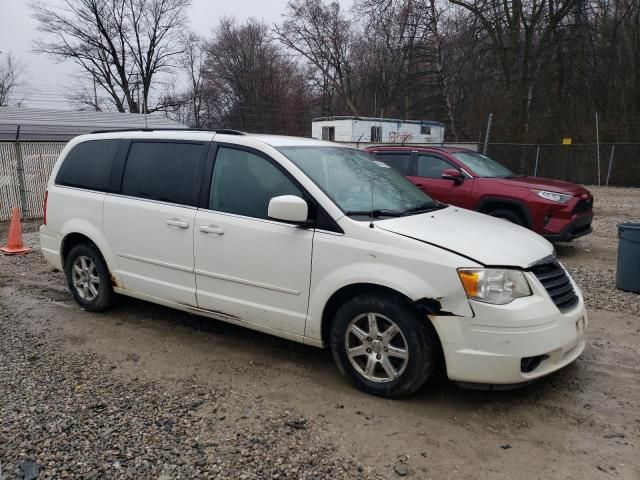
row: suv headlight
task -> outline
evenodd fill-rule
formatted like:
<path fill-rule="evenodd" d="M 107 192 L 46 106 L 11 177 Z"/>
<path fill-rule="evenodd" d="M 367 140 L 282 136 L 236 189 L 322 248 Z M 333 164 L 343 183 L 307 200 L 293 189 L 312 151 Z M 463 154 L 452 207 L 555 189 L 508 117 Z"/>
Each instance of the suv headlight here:
<path fill-rule="evenodd" d="M 517 270 L 503 269 L 490 269 L 473 268 L 469 269 L 459 269 L 458 273 L 468 298 L 488 303 L 502 305 L 507 304 L 515 299 L 532 295 L 531 289 L 523 272 Z"/>
<path fill-rule="evenodd" d="M 563 204 L 568 202 L 572 199 L 572 195 L 548 191 L 538 190 L 534 190 L 538 196 L 544 199 Z"/>

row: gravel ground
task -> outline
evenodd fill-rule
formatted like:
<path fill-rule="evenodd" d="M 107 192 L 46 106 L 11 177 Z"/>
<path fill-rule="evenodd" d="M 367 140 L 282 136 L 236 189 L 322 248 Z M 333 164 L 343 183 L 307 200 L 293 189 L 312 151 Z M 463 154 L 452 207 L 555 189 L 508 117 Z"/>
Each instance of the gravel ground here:
<path fill-rule="evenodd" d="M 71 299 L 60 272 L 52 272 L 39 254 L 35 223 L 25 224 L 25 240 L 36 250 L 28 256 L 0 258 L 0 479 L 45 478 L 136 478 L 146 479 L 201 478 L 292 479 L 375 478 L 492 479 L 537 478 L 640 479 L 640 296 L 615 290 L 616 223 L 640 219 L 640 189 L 596 189 L 595 233 L 573 243 L 556 246 L 560 257 L 581 286 L 590 309 L 589 347 L 582 358 L 559 373 L 526 388 L 505 392 L 464 391 L 443 380 L 431 382 L 408 401 L 390 401 L 361 394 L 340 379 L 328 353 L 323 351 L 128 298 L 108 314 L 96 315 L 80 310 Z M 5 239 L 6 225 L 0 224 L 0 238 Z"/>
<path fill-rule="evenodd" d="M 192 380 L 185 380 L 169 386 L 133 378 L 124 379 L 114 372 L 117 367 L 95 354 L 80 352 L 69 353 L 25 329 L 11 312 L 0 306 L 0 350 L 2 357 L 0 372 L 1 417 L 0 422 L 0 458 L 3 462 L 2 478 L 23 477 L 18 463 L 34 462 L 42 467 L 40 478 L 219 478 L 223 479 L 288 478 L 321 479 L 368 477 L 354 462 L 337 457 L 332 445 L 311 421 L 291 411 L 264 409 L 260 394 L 248 398 L 230 388 L 203 386 Z M 136 353 L 129 358 L 136 362 Z"/>
<path fill-rule="evenodd" d="M 640 189 L 624 188 L 608 188 L 589 187 L 595 198 L 594 208 L 595 216 L 592 234 L 567 244 L 558 244 L 556 248 L 560 258 L 582 289 L 588 307 L 610 311 L 628 313 L 640 317 L 640 295 L 615 289 L 616 265 L 618 241 L 617 225 L 621 223 L 640 223 Z"/>

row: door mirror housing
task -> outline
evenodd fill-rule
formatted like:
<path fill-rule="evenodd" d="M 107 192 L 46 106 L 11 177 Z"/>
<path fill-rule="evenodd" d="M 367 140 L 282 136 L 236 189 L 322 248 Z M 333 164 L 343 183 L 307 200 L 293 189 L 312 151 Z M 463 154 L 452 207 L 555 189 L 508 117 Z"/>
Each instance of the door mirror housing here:
<path fill-rule="evenodd" d="M 274 197 L 270 199 L 268 207 L 268 216 L 272 219 L 301 224 L 306 224 L 308 217 L 308 206 L 307 202 L 298 196 L 290 195 L 284 195 L 282 196 Z"/>
<path fill-rule="evenodd" d="M 442 171 L 441 178 L 446 180 L 450 180 L 454 181 L 454 183 L 458 184 L 463 182 L 464 178 L 459 170 L 453 168 L 449 168 Z"/>

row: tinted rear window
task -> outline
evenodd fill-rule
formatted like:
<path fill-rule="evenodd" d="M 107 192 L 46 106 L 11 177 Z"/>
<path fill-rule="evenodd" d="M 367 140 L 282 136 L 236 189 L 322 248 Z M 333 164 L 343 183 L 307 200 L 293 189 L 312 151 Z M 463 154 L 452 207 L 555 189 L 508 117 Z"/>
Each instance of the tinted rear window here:
<path fill-rule="evenodd" d="M 387 153 L 376 153 L 375 156 L 384 162 L 389 165 L 402 174 L 406 176 L 411 175 L 411 153 L 401 153 L 397 154 Z"/>
<path fill-rule="evenodd" d="M 197 206 L 202 175 L 201 168 L 205 145 L 193 143 L 151 142 L 133 142 L 129 150 L 124 173 L 121 192 L 125 195 L 191 206 Z"/>
<path fill-rule="evenodd" d="M 94 140 L 81 143 L 74 147 L 65 158 L 58 172 L 56 179 L 56 184 L 100 191 L 107 191 L 114 161 L 120 144 L 120 140 Z"/>

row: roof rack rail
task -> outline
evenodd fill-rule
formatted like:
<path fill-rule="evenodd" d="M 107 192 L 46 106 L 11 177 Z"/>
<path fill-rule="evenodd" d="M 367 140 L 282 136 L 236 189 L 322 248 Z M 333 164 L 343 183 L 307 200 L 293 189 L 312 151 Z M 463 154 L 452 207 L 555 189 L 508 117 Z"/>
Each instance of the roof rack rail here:
<path fill-rule="evenodd" d="M 92 131 L 91 134 L 124 132 L 144 132 L 163 131 L 206 132 L 230 135 L 245 135 L 247 133 L 239 130 L 224 128 L 179 128 L 161 127 L 159 128 L 129 128 L 101 130 Z"/>

